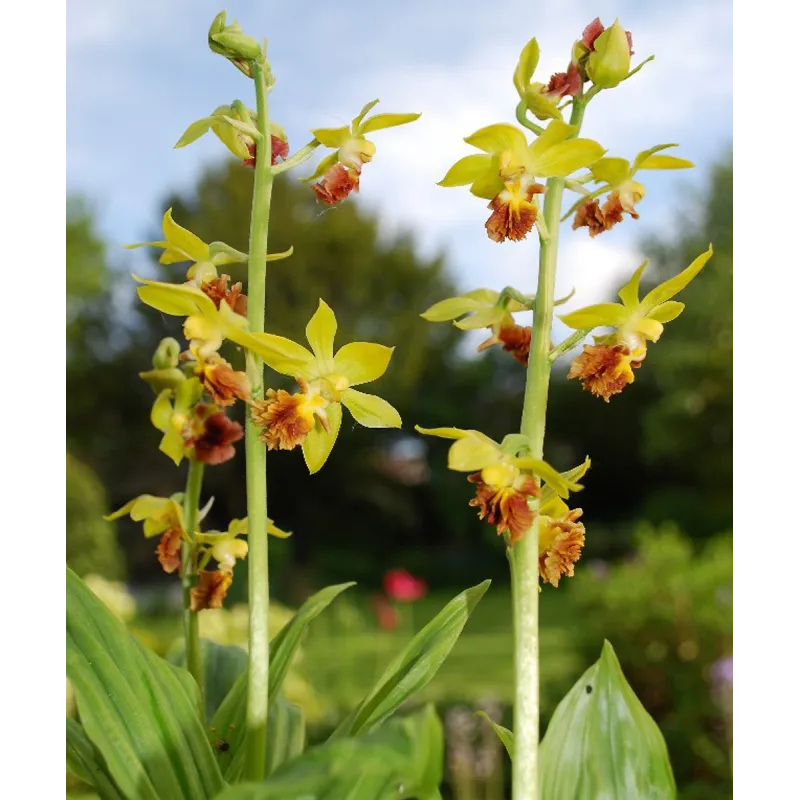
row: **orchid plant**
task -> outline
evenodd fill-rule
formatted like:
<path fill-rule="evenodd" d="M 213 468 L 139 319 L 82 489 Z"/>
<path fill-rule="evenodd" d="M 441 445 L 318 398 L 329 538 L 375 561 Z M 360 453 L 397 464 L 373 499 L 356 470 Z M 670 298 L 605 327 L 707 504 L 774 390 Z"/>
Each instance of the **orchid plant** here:
<path fill-rule="evenodd" d="M 547 82 L 534 80 L 540 49 L 535 37 L 523 49 L 512 78 L 519 97 L 515 115 L 519 124 L 493 123 L 466 137 L 465 142 L 483 152 L 458 159 L 439 183 L 444 187 L 469 186 L 471 194 L 488 201 L 491 213 L 485 224 L 488 237 L 498 243 L 523 241 L 534 229 L 540 245 L 536 294 L 509 287 L 498 292 L 483 288 L 440 301 L 421 315 L 431 322 L 453 321 L 459 329 L 489 329 L 478 351 L 499 345 L 526 369 L 526 385 L 520 427 L 498 443 L 478 431 L 453 428 L 416 428 L 420 433 L 455 440 L 449 451 L 448 468 L 466 473 L 476 489 L 470 504 L 502 536 L 511 570 L 515 636 L 515 695 L 513 732 L 495 726 L 513 759 L 513 798 L 634 797 L 673 797 L 676 791 L 662 737 L 622 677 L 611 646 L 560 705 L 540 746 L 538 599 L 544 583 L 556 588 L 563 579 L 573 577 L 586 539 L 582 508 L 571 507 L 571 495 L 579 490 L 591 460 L 561 472 L 544 460 L 548 389 L 554 362 L 602 329 L 572 362 L 567 378 L 579 378 L 583 388 L 607 402 L 634 381 L 634 371 L 642 366 L 649 343 L 657 342 L 665 328 L 685 307 L 673 298 L 695 278 L 712 255 L 711 246 L 679 274 L 639 297 L 646 260 L 619 292 L 620 303 L 600 303 L 561 315 L 560 320 L 575 332 L 557 345 L 551 339 L 554 309 L 572 298 L 554 298 L 560 225 L 571 218 L 574 231 L 586 228 L 592 238 L 623 222 L 625 214 L 635 220 L 646 189 L 638 180 L 640 171 L 681 169 L 693 166 L 689 161 L 664 152 L 674 144 L 657 145 L 638 154 L 633 161 L 610 155 L 600 143 L 579 136 L 585 115 L 594 98 L 632 78 L 652 57 L 631 69 L 632 37 L 617 20 L 607 29 L 598 18 L 587 26 L 573 48 L 565 71 L 552 75 Z M 533 311 L 532 326 L 517 324 L 514 314 Z M 620 743 L 623 710 L 628 719 L 630 739 Z M 562 217 L 565 190 L 578 197 Z M 601 673 L 606 697 L 584 696 L 599 687 Z"/>
<path fill-rule="evenodd" d="M 172 337 L 162 340 L 142 378 L 153 389 L 152 424 L 161 436 L 158 447 L 177 467 L 188 462 L 185 489 L 168 497 L 139 495 L 110 516 L 142 521 L 144 536 L 158 538 L 156 555 L 164 571 L 179 577 L 183 588 L 184 667 L 168 664 L 135 641 L 74 574 L 68 571 L 68 673 L 77 697 L 78 719 L 67 719 L 67 765 L 105 799 L 365 798 L 437 798 L 442 777 L 442 726 L 431 706 L 399 718 L 393 713 L 433 678 L 490 582 L 463 591 L 417 633 L 325 743 L 307 749 L 302 711 L 284 698 L 281 686 L 305 627 L 351 584 L 327 587 L 310 598 L 277 637 L 269 634 L 268 538 L 290 536 L 267 516 L 267 453 L 280 469 L 280 452 L 300 447 L 310 474 L 323 468 L 338 437 L 344 408 L 366 428 L 401 428 L 400 414 L 384 399 L 355 387 L 378 381 L 391 365 L 392 345 L 353 341 L 334 349 L 337 316 L 323 298 L 305 328 L 308 347 L 270 332 L 265 314 L 266 266 L 290 258 L 293 251 L 268 252 L 272 184 L 278 175 L 303 165 L 321 145 L 332 151 L 306 180 L 320 205 L 335 206 L 360 188 L 362 171 L 378 150 L 366 135 L 415 122 L 419 113 L 371 113 L 378 101 L 367 102 L 347 127 L 311 129 L 312 140 L 292 154 L 285 130 L 270 118 L 269 98 L 275 84 L 265 46 L 220 14 L 213 20 L 207 41 L 211 50 L 235 66 L 255 86 L 255 111 L 238 99 L 189 125 L 175 146 L 182 149 L 210 131 L 255 175 L 248 254 L 220 242 L 205 243 L 165 211 L 162 240 L 128 245 L 161 249 L 160 264 L 188 264 L 183 283 L 137 278 L 140 301 L 181 321 L 185 345 Z M 479 151 L 459 159 L 440 182 L 445 187 L 466 186 L 490 205 L 487 234 L 494 242 L 522 241 L 535 229 L 539 242 L 538 289 L 534 296 L 507 286 L 501 293 L 482 288 L 437 303 L 422 315 L 426 320 L 490 331 L 479 351 L 500 343 L 528 372 L 521 426 L 496 442 L 478 430 L 416 427 L 421 434 L 451 439 L 448 467 L 466 474 L 476 491 L 470 503 L 503 539 L 512 573 L 516 656 L 516 694 L 514 732 L 494 726 L 513 759 L 514 800 L 612 796 L 674 797 L 674 784 L 661 735 L 627 685 L 610 646 L 560 705 L 540 749 L 538 691 L 538 599 L 541 581 L 554 587 L 574 573 L 585 539 L 582 509 L 569 506 L 591 461 L 561 471 L 544 460 L 545 415 L 552 363 L 598 328 L 608 328 L 574 360 L 569 375 L 606 401 L 630 384 L 647 351 L 684 307 L 672 298 L 697 275 L 711 254 L 710 248 L 682 273 L 639 297 L 643 264 L 619 293 L 621 302 L 589 306 L 561 317 L 576 333 L 555 347 L 550 340 L 554 307 L 571 299 L 553 297 L 564 190 L 577 193 L 573 226 L 594 236 L 637 214 L 646 189 L 635 179 L 640 170 L 684 168 L 692 165 L 653 146 L 630 161 L 608 156 L 602 144 L 579 136 L 583 116 L 592 99 L 630 78 L 631 36 L 616 22 L 608 29 L 595 19 L 574 46 L 566 71 L 535 83 L 539 49 L 535 38 L 525 46 L 514 74 L 519 126 L 503 123 L 486 126 L 464 140 Z M 198 614 L 221 607 L 242 561 L 248 569 L 249 635 L 246 665 L 199 636 Z M 223 531 L 201 529 L 212 500 L 203 503 L 203 470 L 232 459 L 242 438 L 246 457 L 247 510 Z M 411 603 L 427 589 L 412 576 L 397 570 L 386 594 Z M 224 266 L 247 263 L 247 284 L 233 283 Z M 273 373 L 295 379 L 297 391 L 272 388 Z M 518 325 L 513 314 L 533 311 L 533 326 Z M 208 716 L 204 695 L 226 698 Z M 238 364 L 219 354 L 224 342 L 232 343 Z M 244 427 L 228 413 L 244 408 Z"/>

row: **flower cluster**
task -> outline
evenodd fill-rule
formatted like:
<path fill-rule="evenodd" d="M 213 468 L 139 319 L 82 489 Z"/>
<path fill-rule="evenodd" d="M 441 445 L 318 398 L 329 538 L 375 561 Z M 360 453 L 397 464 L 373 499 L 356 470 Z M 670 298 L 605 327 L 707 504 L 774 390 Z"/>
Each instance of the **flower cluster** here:
<path fill-rule="evenodd" d="M 498 535 L 504 535 L 509 548 L 529 535 L 538 520 L 540 575 L 544 581 L 557 587 L 561 576 L 573 576 L 575 562 L 580 558 L 585 533 L 583 524 L 577 521 L 583 513 L 581 509 L 570 510 L 563 499 L 582 488 L 578 481 L 591 466 L 588 459 L 581 465 L 565 473 L 560 473 L 547 463 L 526 455 L 529 450 L 528 438 L 519 434 L 509 434 L 500 444 L 479 431 L 454 428 L 428 429 L 417 427 L 419 433 L 455 440 L 448 453 L 448 467 L 455 471 L 470 473 L 467 480 L 476 485 L 476 493 L 470 504 L 478 509 L 478 516 L 496 528 Z"/>

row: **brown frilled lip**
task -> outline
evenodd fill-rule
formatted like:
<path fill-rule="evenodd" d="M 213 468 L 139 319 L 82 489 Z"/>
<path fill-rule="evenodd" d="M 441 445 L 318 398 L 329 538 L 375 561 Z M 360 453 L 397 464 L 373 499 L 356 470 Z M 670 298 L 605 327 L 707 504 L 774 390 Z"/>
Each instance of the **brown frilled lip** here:
<path fill-rule="evenodd" d="M 584 345 L 583 352 L 573 360 L 567 379 L 578 378 L 581 382 L 583 389 L 596 396 L 602 397 L 606 402 L 610 402 L 610 397 L 621 392 L 633 379 L 632 372 L 622 365 L 630 355 L 630 351 L 625 345 Z M 630 361 L 631 369 L 641 367 L 641 361 Z"/>
<path fill-rule="evenodd" d="M 300 394 L 292 394 L 282 389 L 278 390 L 268 389 L 265 400 L 257 400 L 252 404 L 251 413 L 254 421 L 262 430 L 260 437 L 269 449 L 291 450 L 303 443 L 315 424 L 314 415 L 305 408 L 305 398 Z"/>
<path fill-rule="evenodd" d="M 518 487 L 493 487 L 483 482 L 480 471 L 467 477 L 470 482 L 477 484 L 476 495 L 468 504 L 479 509 L 478 516 L 497 528 L 497 534 L 508 533 L 510 543 L 521 540 L 533 525 L 534 515 L 528 504 L 529 498 L 538 496 L 538 488 L 531 476 L 526 476 Z"/>
<path fill-rule="evenodd" d="M 332 206 L 342 202 L 352 192 L 358 192 L 360 183 L 360 171 L 346 166 L 338 162 L 327 171 L 319 182 L 311 186 L 319 202 Z"/>
<path fill-rule="evenodd" d="M 207 609 L 216 608 L 221 608 L 233 579 L 229 572 L 200 570 L 198 574 L 198 584 L 190 590 L 190 605 L 191 611 L 196 612 Z"/>

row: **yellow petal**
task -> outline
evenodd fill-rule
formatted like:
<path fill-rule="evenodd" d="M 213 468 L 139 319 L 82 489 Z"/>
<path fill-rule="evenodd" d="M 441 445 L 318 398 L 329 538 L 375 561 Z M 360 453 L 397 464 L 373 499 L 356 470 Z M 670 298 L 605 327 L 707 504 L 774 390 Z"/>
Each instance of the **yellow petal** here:
<path fill-rule="evenodd" d="M 140 298 L 146 304 L 164 313 L 177 316 L 212 315 L 216 312 L 214 302 L 198 288 L 192 285 L 164 283 L 140 278 L 134 275 L 135 279 L 144 285 L 138 287 L 137 291 Z"/>
<path fill-rule="evenodd" d="M 682 158 L 669 155 L 650 155 L 639 164 L 639 169 L 648 169 L 667 170 L 691 168 L 695 166 L 691 161 Z"/>
<path fill-rule="evenodd" d="M 333 357 L 333 343 L 337 328 L 337 323 L 335 315 L 331 308 L 320 298 L 318 308 L 306 326 L 306 337 L 316 357 L 321 363 L 321 371 L 330 371 Z"/>
<path fill-rule="evenodd" d="M 607 183 L 613 187 L 616 186 L 629 177 L 631 170 L 630 162 L 626 159 L 617 157 L 605 157 L 600 159 L 591 166 L 591 171 L 592 175 L 595 180 L 603 183 Z"/>
<path fill-rule="evenodd" d="M 350 127 L 344 126 L 339 128 L 326 128 L 312 129 L 311 133 L 324 146 L 337 149 L 344 145 L 351 136 Z"/>
<path fill-rule="evenodd" d="M 435 304 L 425 311 L 420 316 L 430 322 L 438 322 L 449 321 L 470 312 L 483 308 L 488 304 L 494 305 L 499 295 L 494 290 L 476 290 L 476 292 L 446 299 Z"/>
<path fill-rule="evenodd" d="M 357 116 L 353 118 L 351 127 L 352 131 L 357 132 L 362 121 L 368 112 L 379 103 L 379 99 L 376 99 L 365 104 Z"/>
<path fill-rule="evenodd" d="M 383 114 L 378 114 L 365 121 L 358 129 L 358 133 L 365 134 L 379 130 L 394 127 L 412 122 L 416 120 L 421 116 L 420 113 L 412 113 L 400 114 L 387 113 Z"/>
<path fill-rule="evenodd" d="M 172 393 L 170 389 L 164 389 L 158 396 L 154 402 L 151 411 L 150 420 L 154 427 L 163 433 L 169 428 L 170 420 L 172 413 L 171 395 Z"/>
<path fill-rule="evenodd" d="M 452 166 L 438 185 L 444 187 L 452 187 L 472 184 L 492 169 L 492 156 L 484 154 L 472 154 L 461 159 Z M 496 169 L 493 174 L 496 176 Z"/>
<path fill-rule="evenodd" d="M 174 148 L 181 148 L 195 141 L 204 135 L 208 130 L 212 121 L 212 117 L 207 117 L 191 123 L 174 146 Z"/>
<path fill-rule="evenodd" d="M 649 319 L 662 323 L 667 323 L 677 318 L 685 308 L 685 304 L 678 301 L 670 300 L 655 307 L 648 315 Z"/>
<path fill-rule="evenodd" d="M 267 534 L 283 539 L 288 538 L 293 534 L 276 526 L 271 520 L 267 520 Z"/>
<path fill-rule="evenodd" d="M 281 374 L 292 376 L 310 377 L 315 373 L 316 361 L 315 356 L 304 347 L 287 338 L 267 333 L 245 333 L 242 337 L 242 344 L 260 357 L 270 367 Z"/>
<path fill-rule="evenodd" d="M 583 463 L 572 469 L 561 473 L 561 477 L 564 479 L 568 486 L 580 486 L 577 482 L 582 478 L 591 466 L 591 460 L 587 457 Z M 555 501 L 559 502 L 555 491 L 546 483 L 542 489 L 540 500 L 541 513 L 554 517 L 560 516 L 560 513 L 551 513 L 552 510 L 546 510 L 546 506 Z"/>
<path fill-rule="evenodd" d="M 648 159 L 652 155 L 667 149 L 673 148 L 679 145 L 675 143 L 668 144 L 661 144 L 640 152 L 636 157 L 633 164 L 632 175 L 640 168 L 642 163 Z"/>
<path fill-rule="evenodd" d="M 635 308 L 639 302 L 639 286 L 642 273 L 649 263 L 649 259 L 646 259 L 639 267 L 625 286 L 622 287 L 618 293 L 618 296 L 626 308 Z"/>
<path fill-rule="evenodd" d="M 531 158 L 530 171 L 538 177 L 565 177 L 582 168 L 590 166 L 601 158 L 604 152 L 602 145 L 590 139 L 574 139 L 550 147 L 541 154 Z"/>
<path fill-rule="evenodd" d="M 576 131 L 576 127 L 555 119 L 547 127 L 542 134 L 538 136 L 528 149 L 528 153 L 532 159 L 537 160 L 550 148 L 565 141 Z"/>
<path fill-rule="evenodd" d="M 464 319 L 454 323 L 457 328 L 464 330 L 470 330 L 488 327 L 501 321 L 508 313 L 505 309 L 499 306 L 480 310 Z"/>
<path fill-rule="evenodd" d="M 131 503 L 130 514 L 132 520 L 139 522 L 148 519 L 163 519 L 170 508 L 171 500 L 167 498 L 145 494 L 138 497 Z"/>
<path fill-rule="evenodd" d="M 342 416 L 341 406 L 337 403 L 330 403 L 326 409 L 329 425 L 328 432 L 323 428 L 318 421 L 306 438 L 302 446 L 303 455 L 310 474 L 318 472 L 327 460 L 334 445 L 340 429 Z"/>
<path fill-rule="evenodd" d="M 562 120 L 562 115 L 556 103 L 541 92 L 543 85 L 539 83 L 535 83 L 524 93 L 524 98 L 527 108 L 541 121 L 549 119 Z"/>
<path fill-rule="evenodd" d="M 505 123 L 501 123 L 483 127 L 465 139 L 465 142 L 487 153 L 498 153 L 509 150 L 513 152 L 520 152 L 525 150 L 528 144 L 525 134 L 516 126 Z"/>
<path fill-rule="evenodd" d="M 187 260 L 198 261 L 209 260 L 208 246 L 198 237 L 190 231 L 177 224 L 172 217 L 172 208 L 165 212 L 163 219 L 163 231 L 165 238 L 169 243 L 170 248 L 185 254 Z"/>
<path fill-rule="evenodd" d="M 169 247 L 169 243 L 165 241 L 153 241 L 151 242 L 144 242 L 122 245 L 126 249 L 135 249 L 143 247 L 154 247 L 165 248 Z"/>
<path fill-rule="evenodd" d="M 526 457 L 522 457 L 513 459 L 514 465 L 521 469 L 529 471 L 541 478 L 554 490 L 556 494 L 562 497 L 568 497 L 571 491 L 578 491 L 583 487 L 579 484 L 566 478 L 545 461 Z"/>
<path fill-rule="evenodd" d="M 575 329 L 592 328 L 604 326 L 620 327 L 631 317 L 631 311 L 620 304 L 612 303 L 604 303 L 589 306 L 559 317 L 562 322 L 569 327 Z"/>
<path fill-rule="evenodd" d="M 103 516 L 104 521 L 113 521 L 129 514 L 134 505 L 139 498 L 134 498 L 122 507 L 108 515 Z"/>
<path fill-rule="evenodd" d="M 426 435 L 434 436 L 447 439 L 459 439 L 475 435 L 484 436 L 479 431 L 473 430 L 468 430 L 451 427 L 442 427 L 429 429 L 416 425 L 415 430 L 420 433 Z"/>
<path fill-rule="evenodd" d="M 664 325 L 655 319 L 648 317 L 642 317 L 630 322 L 625 329 L 631 332 L 640 334 L 650 341 L 655 342 L 659 339 L 663 332 Z"/>
<path fill-rule="evenodd" d="M 470 436 L 458 439 L 450 448 L 448 455 L 448 468 L 455 471 L 471 472 L 480 470 L 500 460 L 502 456 L 499 446 L 495 442 L 482 435 L 476 436 Z"/>
<path fill-rule="evenodd" d="M 643 313 L 647 314 L 655 308 L 670 299 L 684 289 L 696 276 L 706 264 L 713 254 L 713 248 L 710 244 L 708 249 L 694 260 L 687 268 L 677 275 L 661 284 L 649 292 L 641 302 L 640 309 Z"/>
<path fill-rule="evenodd" d="M 533 38 L 526 44 L 521 53 L 513 76 L 513 82 L 516 89 L 522 99 L 531 81 L 539 60 L 540 50 L 536 38 Z"/>
<path fill-rule="evenodd" d="M 333 360 L 334 372 L 343 375 L 347 378 L 350 385 L 357 385 L 374 381 L 383 375 L 387 368 L 395 348 L 374 343 L 360 342 L 354 342 L 343 346 L 336 354 Z"/>
<path fill-rule="evenodd" d="M 338 152 L 334 152 L 319 162 L 318 166 L 313 173 L 309 177 L 301 179 L 304 182 L 310 182 L 325 175 L 338 161 Z"/>
<path fill-rule="evenodd" d="M 179 432 L 171 427 L 164 435 L 159 445 L 159 450 L 170 458 L 176 466 L 179 466 L 185 454 L 185 444 Z"/>
<path fill-rule="evenodd" d="M 356 421 L 361 425 L 368 428 L 400 428 L 402 424 L 400 416 L 394 407 L 382 398 L 350 388 L 344 393 L 341 402 L 350 412 Z"/>

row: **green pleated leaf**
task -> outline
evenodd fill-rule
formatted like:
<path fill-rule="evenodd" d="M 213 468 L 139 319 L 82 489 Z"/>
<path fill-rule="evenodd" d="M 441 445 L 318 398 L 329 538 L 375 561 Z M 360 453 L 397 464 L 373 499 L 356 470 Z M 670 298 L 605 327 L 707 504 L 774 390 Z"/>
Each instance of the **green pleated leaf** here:
<path fill-rule="evenodd" d="M 109 774 L 104 760 L 89 740 L 80 724 L 72 719 L 66 718 L 66 755 L 67 767 L 72 774 L 95 789 L 98 793 L 101 800 L 124 800 L 123 796 L 113 779 Z"/>
<path fill-rule="evenodd" d="M 377 726 L 393 713 L 407 700 L 426 686 L 435 675 L 455 644 L 473 610 L 485 593 L 492 581 L 487 580 L 459 594 L 444 607 L 440 613 L 419 632 L 409 644 L 390 664 L 367 696 L 340 725 L 331 736 L 331 740 L 368 732 Z"/>
<path fill-rule="evenodd" d="M 665 743 L 662 734 L 625 679 L 612 646 L 606 640 L 600 659 L 587 670 L 557 707 L 541 745 L 540 756 L 540 793 L 543 800 L 573 800 L 577 798 L 636 798 L 642 800 L 675 800 L 676 788 Z"/>
<path fill-rule="evenodd" d="M 306 733 L 304 712 L 301 707 L 286 700 L 281 692 L 270 705 L 268 716 L 266 775 L 270 775 L 274 772 L 283 764 L 301 755 L 305 747 Z"/>
<path fill-rule="evenodd" d="M 336 597 L 354 584 L 350 582 L 326 587 L 309 598 L 294 615 L 292 619 L 274 638 L 270 644 L 269 694 L 270 700 L 268 724 L 274 711 L 273 706 L 303 635 L 310 622 L 326 609 Z M 227 781 L 234 781 L 241 775 L 244 761 L 245 716 L 246 708 L 247 676 L 245 671 L 238 679 L 220 705 L 211 723 L 211 736 L 226 742 L 227 748 L 223 751 L 217 751 L 217 759 Z"/>
<path fill-rule="evenodd" d="M 223 781 L 204 730 L 197 686 L 186 671 L 172 666 L 139 643 L 71 570 L 67 569 L 67 675 L 75 689 L 78 711 L 85 734 L 107 765 L 108 772 L 127 800 L 200 800 L 214 797 L 222 787 Z"/>
<path fill-rule="evenodd" d="M 245 673 L 247 666 L 247 653 L 243 648 L 236 646 L 227 646 L 203 639 L 201 645 L 204 673 L 204 688 L 205 720 L 211 720 L 236 682 Z M 185 667 L 185 643 L 181 638 L 168 655 L 168 661 L 181 667 Z"/>
<path fill-rule="evenodd" d="M 312 748 L 300 757 L 285 764 L 263 783 L 245 783 L 230 787 L 219 796 L 218 800 L 401 800 L 408 797 L 423 800 L 440 800 L 439 788 L 442 778 L 444 743 L 442 725 L 431 705 L 405 718 L 395 718 L 371 734 L 356 738 L 345 738 Z"/>

